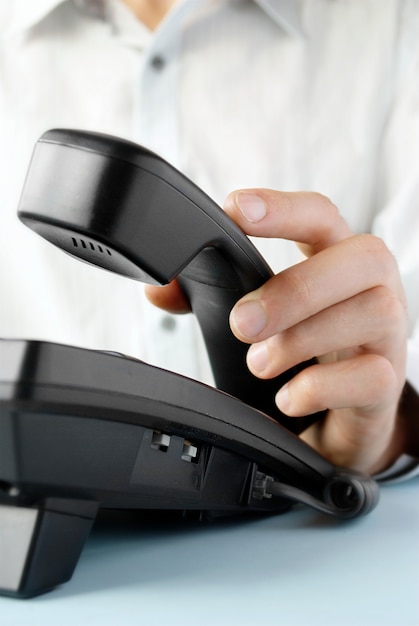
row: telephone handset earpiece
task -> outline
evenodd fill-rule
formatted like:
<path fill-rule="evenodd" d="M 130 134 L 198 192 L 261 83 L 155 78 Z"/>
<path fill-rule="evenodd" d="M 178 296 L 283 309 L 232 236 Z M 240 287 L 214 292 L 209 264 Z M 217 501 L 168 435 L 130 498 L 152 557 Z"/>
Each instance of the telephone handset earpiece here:
<path fill-rule="evenodd" d="M 189 299 L 202 331 L 217 388 L 222 390 L 269 414 L 290 430 L 299 432 L 320 415 L 292 419 L 281 413 L 275 404 L 274 397 L 279 388 L 312 361 L 299 365 L 271 380 L 261 380 L 250 374 L 246 364 L 247 346 L 234 337 L 229 326 L 229 314 L 234 304 L 245 294 L 259 287 L 272 275 L 272 271 L 247 237 L 211 199 L 191 181 L 157 155 L 133 143 L 101 134 L 72 130 L 50 130 L 37 142 L 20 202 L 19 217 L 26 225 L 57 246 L 86 262 L 146 283 L 165 284 L 176 278 Z"/>

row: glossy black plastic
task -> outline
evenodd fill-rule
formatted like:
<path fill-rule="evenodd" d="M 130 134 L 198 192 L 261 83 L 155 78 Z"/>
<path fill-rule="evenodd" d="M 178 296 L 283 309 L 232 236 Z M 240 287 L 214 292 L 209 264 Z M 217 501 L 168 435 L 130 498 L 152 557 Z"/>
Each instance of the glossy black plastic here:
<path fill-rule="evenodd" d="M 259 287 L 272 275 L 272 271 L 247 237 L 209 197 L 188 179 L 158 156 L 136 144 L 101 134 L 70 130 L 51 130 L 44 134 L 36 145 L 19 205 L 19 217 L 28 226 L 57 246 L 84 261 L 131 278 L 150 283 L 163 284 L 177 278 L 187 295 L 202 330 L 217 387 L 274 417 L 289 429 L 298 432 L 320 416 L 292 420 L 278 410 L 274 401 L 275 392 L 307 363 L 300 365 L 272 380 L 262 380 L 251 375 L 246 365 L 247 346 L 234 337 L 229 326 L 229 314 L 234 304 L 245 294 Z"/>
<path fill-rule="evenodd" d="M 366 477 L 342 473 L 274 420 L 237 399 L 211 387 L 127 357 L 44 342 L 3 340 L 0 345 L 0 516 L 0 593 L 22 597 L 37 595 L 67 580 L 71 575 L 98 508 L 173 510 L 193 511 L 213 515 L 284 511 L 296 500 L 338 517 L 355 517 L 369 512 L 377 504 L 376 484 Z M 350 499 L 342 497 L 342 484 L 354 494 Z M 276 487 L 271 491 L 265 487 L 267 483 Z"/>
<path fill-rule="evenodd" d="M 290 427 L 294 423 L 276 410 L 273 400 L 276 390 L 306 363 L 272 381 L 259 381 L 248 372 L 245 362 L 246 346 L 234 338 L 227 323 L 230 309 L 243 294 L 258 287 L 271 276 L 271 271 L 247 238 L 205 194 L 160 158 L 135 144 L 96 134 L 73 131 L 50 131 L 37 144 L 23 192 L 18 215 L 36 232 L 79 259 L 144 282 L 166 283 L 176 277 L 188 296 L 202 329 L 219 390 L 125 356 L 37 341 L 2 340 L 0 348 L 0 594 L 29 598 L 69 580 L 98 509 L 181 510 L 205 516 L 284 511 L 297 501 L 331 515 L 346 519 L 368 513 L 376 505 L 378 494 L 374 480 L 334 467 L 278 422 Z"/>

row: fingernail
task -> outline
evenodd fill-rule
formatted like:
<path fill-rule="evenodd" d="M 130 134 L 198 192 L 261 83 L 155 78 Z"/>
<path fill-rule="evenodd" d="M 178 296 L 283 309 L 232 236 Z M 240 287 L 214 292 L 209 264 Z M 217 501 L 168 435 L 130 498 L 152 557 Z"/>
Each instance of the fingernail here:
<path fill-rule="evenodd" d="M 249 365 L 253 371 L 259 372 L 263 372 L 266 368 L 268 364 L 269 360 L 269 355 L 267 345 L 265 341 L 258 343 L 251 346 L 248 352 L 247 359 Z"/>
<path fill-rule="evenodd" d="M 236 202 L 242 214 L 249 222 L 256 223 L 262 220 L 267 215 L 267 208 L 265 202 L 259 196 L 243 192 L 236 193 Z"/>
<path fill-rule="evenodd" d="M 280 410 L 286 413 L 290 410 L 291 401 L 290 401 L 289 386 L 287 382 L 277 393 L 275 399 L 276 404 Z"/>
<path fill-rule="evenodd" d="M 249 301 L 242 304 L 236 305 L 233 309 L 231 315 L 231 321 L 233 325 L 242 336 L 248 338 L 256 337 L 265 327 L 267 323 L 267 317 L 264 309 L 260 303 L 256 301 Z"/>

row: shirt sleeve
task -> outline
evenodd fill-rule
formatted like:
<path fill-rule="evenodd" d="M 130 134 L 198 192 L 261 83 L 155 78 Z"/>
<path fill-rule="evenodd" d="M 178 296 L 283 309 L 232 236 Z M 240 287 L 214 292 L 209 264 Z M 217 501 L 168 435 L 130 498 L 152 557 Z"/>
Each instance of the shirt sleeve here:
<path fill-rule="evenodd" d="M 377 175 L 377 206 L 383 207 L 378 213 L 373 226 L 373 233 L 382 238 L 394 255 L 398 263 L 408 302 L 409 330 L 407 369 L 407 379 L 412 387 L 419 393 L 419 80 L 419 41 L 417 37 L 419 18 L 416 11 L 408 13 L 409 2 L 406 2 L 406 13 L 401 15 L 400 26 L 400 43 L 395 60 L 393 97 L 380 151 L 380 159 Z M 383 482 L 398 482 L 419 474 L 419 459 L 404 454 L 389 468 L 374 478 Z"/>
<path fill-rule="evenodd" d="M 412 457 L 409 455 L 401 455 L 390 467 L 374 476 L 375 480 L 381 483 L 392 484 L 403 482 L 414 477 L 419 476 L 419 459 Z"/>
<path fill-rule="evenodd" d="M 388 108 L 389 113 L 382 139 L 381 145 L 377 147 L 379 154 L 376 185 L 376 200 L 379 210 L 373 224 L 372 232 L 383 239 L 397 260 L 408 301 L 409 333 L 407 376 L 412 387 L 419 391 L 419 203 L 419 80 L 419 40 L 416 35 L 419 24 L 419 14 L 405 10 L 400 19 L 400 39 L 394 61 L 393 98 Z"/>

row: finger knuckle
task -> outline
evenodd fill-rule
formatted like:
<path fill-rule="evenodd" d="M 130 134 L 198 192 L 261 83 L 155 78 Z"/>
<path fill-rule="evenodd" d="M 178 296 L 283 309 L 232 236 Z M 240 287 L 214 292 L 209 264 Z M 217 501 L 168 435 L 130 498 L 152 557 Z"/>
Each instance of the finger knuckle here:
<path fill-rule="evenodd" d="M 372 396 L 371 400 L 375 399 L 379 397 L 384 399 L 393 397 L 398 392 L 399 384 L 395 371 L 391 363 L 386 357 L 376 354 L 371 354 L 364 357 L 364 367 L 374 374 L 373 377 L 369 377 L 370 383 L 370 387 Z"/>
<path fill-rule="evenodd" d="M 339 210 L 333 201 L 327 196 L 323 194 L 316 192 L 317 200 L 324 206 L 324 210 L 328 212 L 330 217 L 336 219 L 340 219 L 341 215 Z"/>
<path fill-rule="evenodd" d="M 292 193 L 282 192 L 281 194 L 277 194 L 276 198 L 277 200 L 277 206 L 281 213 L 291 215 L 293 214 L 295 207 L 294 201 L 294 197 Z"/>
<path fill-rule="evenodd" d="M 306 360 L 313 356 L 311 347 L 312 339 L 312 334 L 305 332 L 305 324 L 297 324 L 281 332 L 278 338 L 278 343 L 280 340 L 284 351 L 291 351 L 294 357 L 300 361 Z"/>
<path fill-rule="evenodd" d="M 315 201 L 322 207 L 322 212 L 328 223 L 334 224 L 338 221 L 343 220 L 343 218 L 336 204 L 327 196 L 316 191 L 314 194 Z"/>
<path fill-rule="evenodd" d="M 405 304 L 395 292 L 384 286 L 380 286 L 371 290 L 370 296 L 373 300 L 372 310 L 375 317 L 380 317 L 381 319 L 385 319 L 387 325 L 394 328 L 398 327 L 403 321 L 407 321 L 406 307 Z"/>
<path fill-rule="evenodd" d="M 317 407 L 325 405 L 324 390 L 324 382 L 323 378 L 320 374 L 319 369 L 314 366 L 301 371 L 298 375 L 298 392 L 307 407 Z"/>
<path fill-rule="evenodd" d="M 284 291 L 287 293 L 292 294 L 294 304 L 295 304 L 303 308 L 307 307 L 313 299 L 315 292 L 315 284 L 313 284 L 313 278 L 312 276 L 310 282 L 303 273 L 299 271 L 298 265 L 290 268 L 282 275 L 284 283 Z"/>
<path fill-rule="evenodd" d="M 397 267 L 397 263 L 393 255 L 384 241 L 379 237 L 368 233 L 364 233 L 355 237 L 360 247 L 366 256 L 374 262 L 379 269 L 382 276 L 388 276 L 394 273 L 394 272 Z"/>

